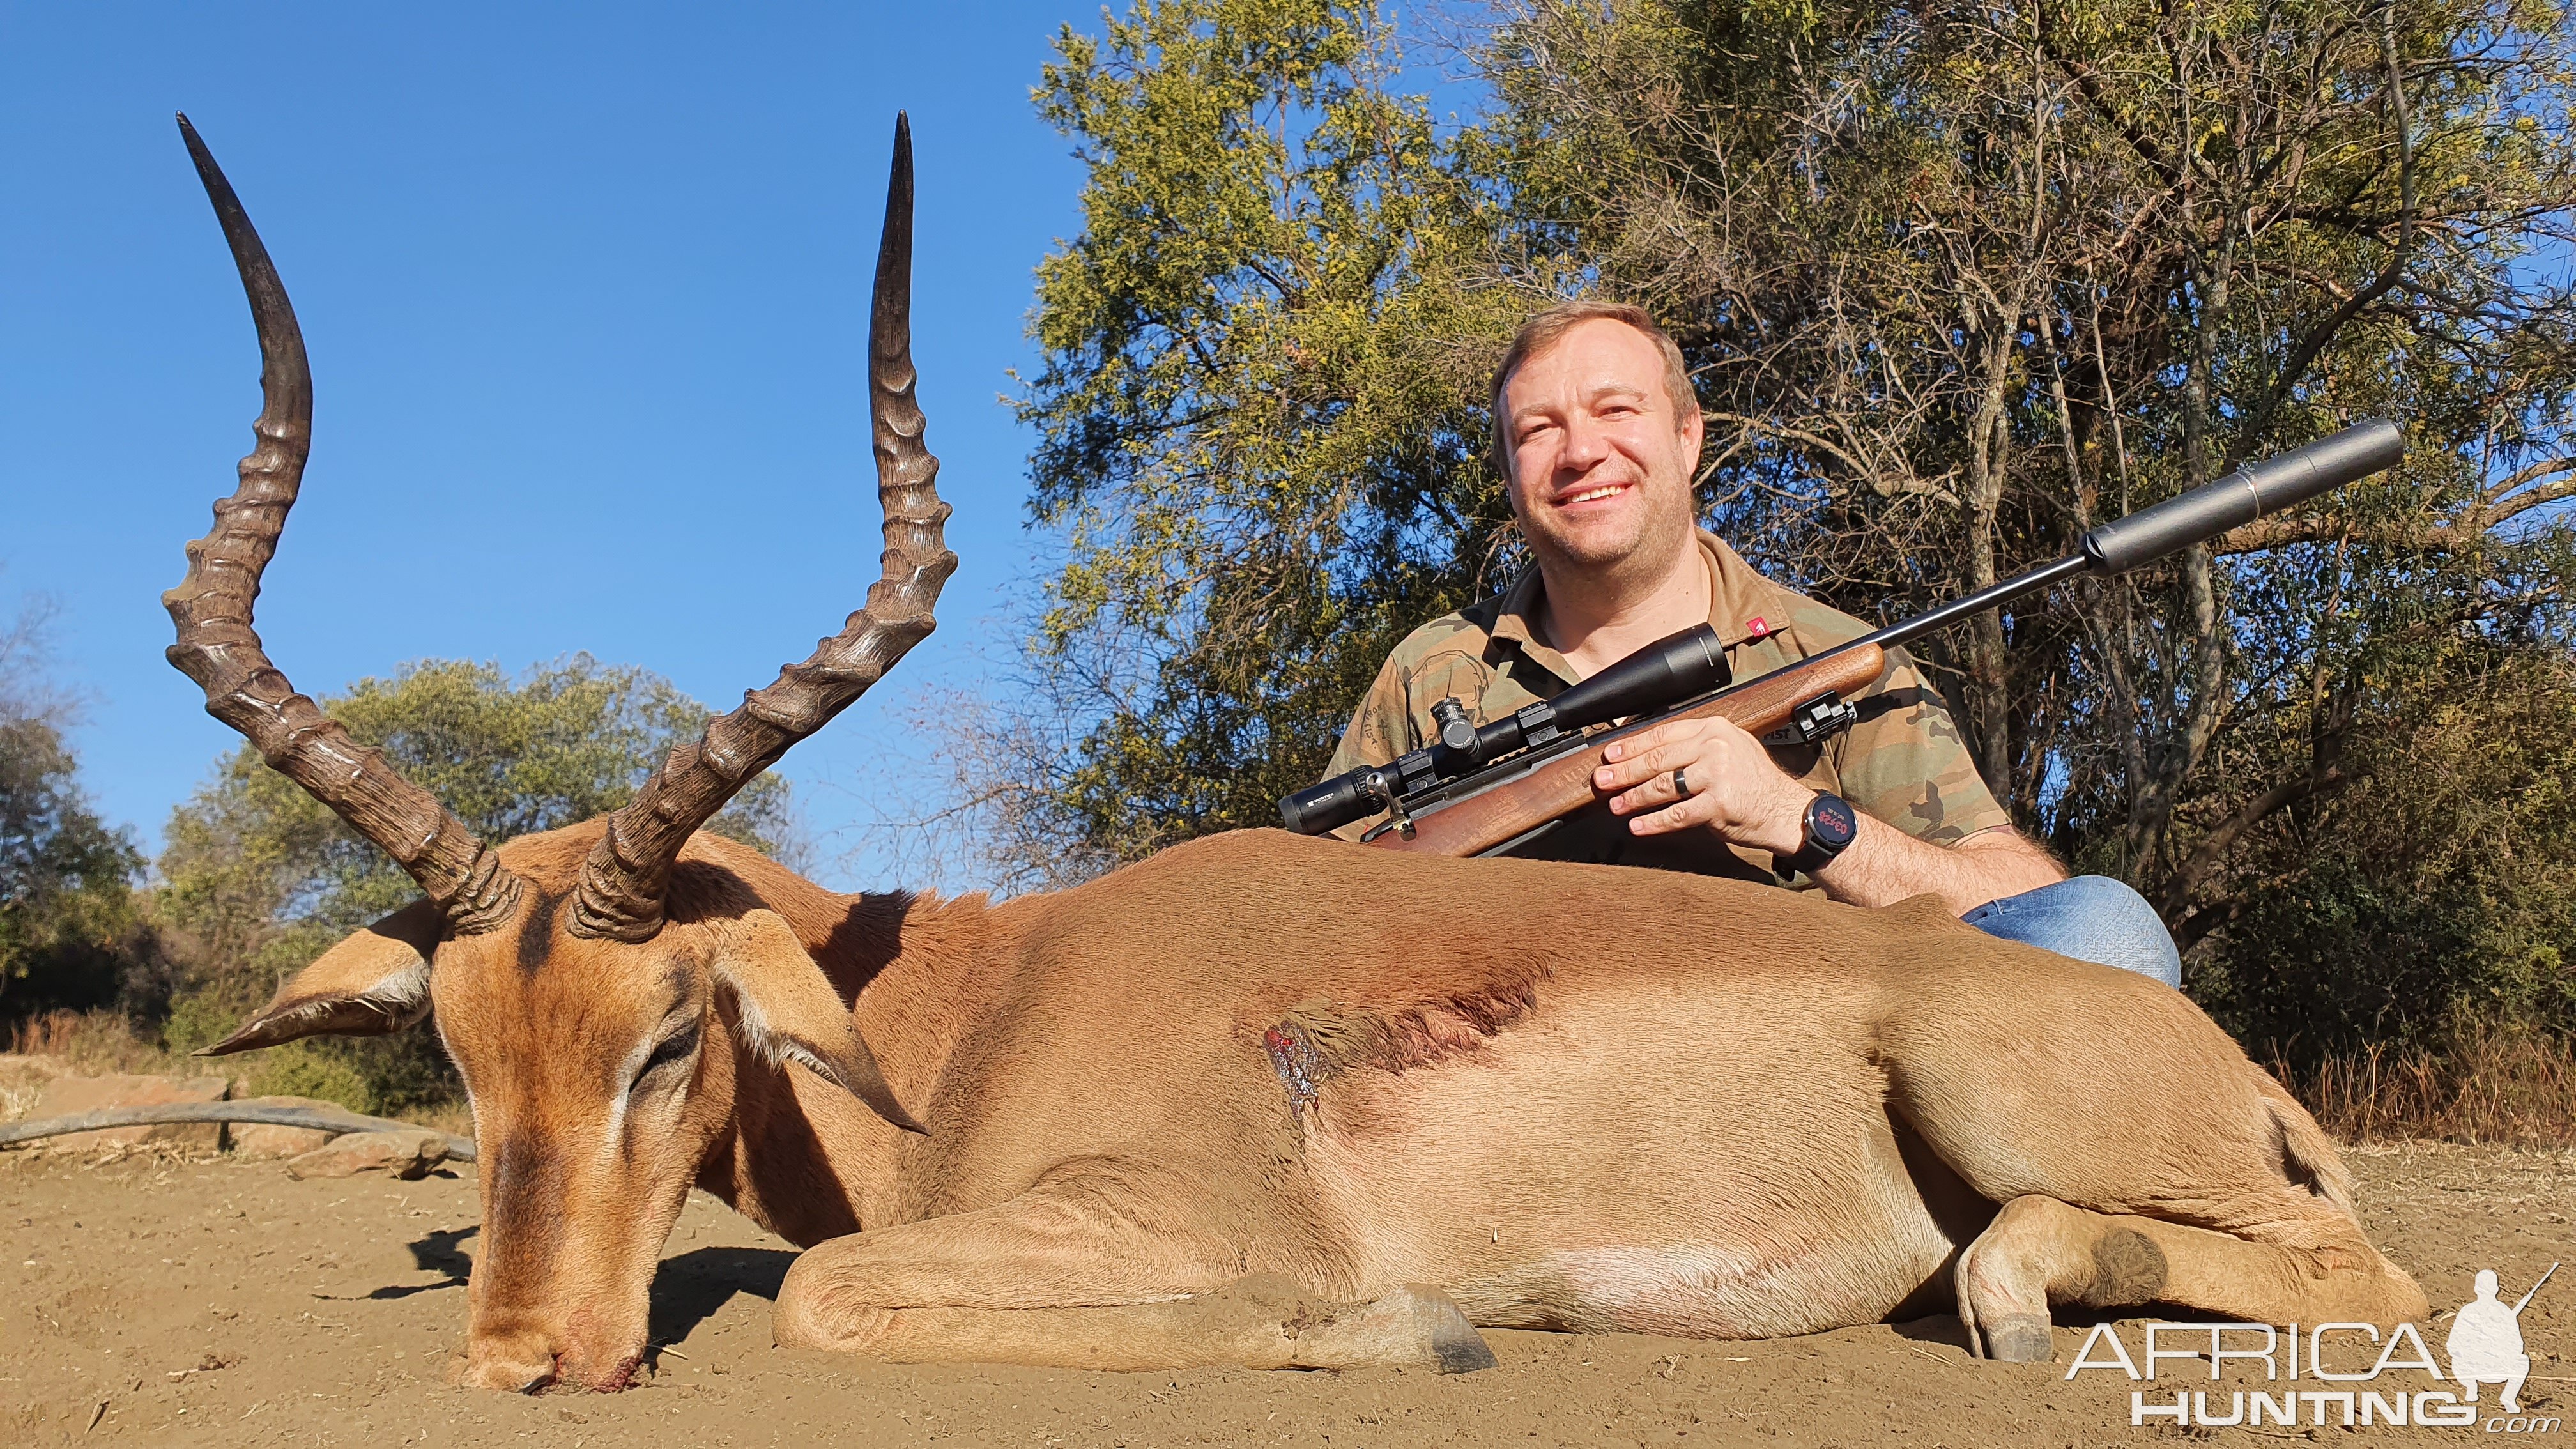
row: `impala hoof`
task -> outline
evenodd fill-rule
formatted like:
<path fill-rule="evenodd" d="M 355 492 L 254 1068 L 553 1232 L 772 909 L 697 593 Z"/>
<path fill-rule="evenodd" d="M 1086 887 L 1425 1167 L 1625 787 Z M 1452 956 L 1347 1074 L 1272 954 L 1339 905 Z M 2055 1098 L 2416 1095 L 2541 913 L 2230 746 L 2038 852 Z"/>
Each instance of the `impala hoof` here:
<path fill-rule="evenodd" d="M 2054 1360 L 2050 1320 L 2042 1315 L 2012 1314 L 1980 1325 L 1988 1359 L 2005 1362 L 2046 1363 Z"/>
<path fill-rule="evenodd" d="M 1496 1367 L 1498 1361 L 1486 1342 L 1454 1301 L 1434 1290 L 1407 1290 L 1427 1293 L 1426 1307 L 1431 1323 L 1431 1345 L 1438 1372 L 1445 1374 L 1468 1373 Z"/>
<path fill-rule="evenodd" d="M 1301 1311 L 1285 1327 L 1289 1336 L 1290 1366 L 1336 1370 L 1382 1367 L 1421 1369 L 1443 1374 L 1471 1372 L 1496 1365 L 1495 1357 L 1458 1305 L 1437 1288 L 1406 1284 L 1360 1303 L 1316 1307 L 1313 1317 Z"/>

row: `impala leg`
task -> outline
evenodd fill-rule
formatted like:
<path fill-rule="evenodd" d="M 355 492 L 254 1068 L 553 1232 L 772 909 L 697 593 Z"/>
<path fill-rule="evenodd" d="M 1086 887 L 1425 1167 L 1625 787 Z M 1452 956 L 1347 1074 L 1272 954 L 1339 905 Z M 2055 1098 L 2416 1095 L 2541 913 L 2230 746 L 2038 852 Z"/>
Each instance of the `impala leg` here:
<path fill-rule="evenodd" d="M 2012 1200 L 1963 1254 L 1956 1273 L 1959 1311 L 1974 1350 L 1989 1358 L 2030 1363 L 2053 1359 L 2049 1315 L 2053 1307 L 2123 1308 L 2165 1302 L 2233 1322 L 2282 1324 L 2348 1321 L 2387 1325 L 2424 1316 L 2426 1303 L 2414 1281 L 2383 1258 L 2355 1231 L 2338 1241 L 2297 1248 L 2144 1217 L 2093 1213 L 2044 1196 L 2029 1195 Z"/>
<path fill-rule="evenodd" d="M 1105 1370 L 1154 1370 L 1232 1364 L 1261 1368 L 1404 1367 L 1457 1373 L 1492 1366 L 1494 1357 L 1456 1304 L 1437 1289 L 1405 1285 L 1360 1301 L 1334 1301 L 1278 1276 L 1241 1276 L 1231 1253 L 1185 1232 L 1160 1231 L 1085 1190 L 1041 1189 L 997 1207 L 854 1234 L 814 1246 L 793 1264 L 777 1299 L 775 1337 L 780 1346 L 855 1352 L 899 1361 L 1005 1362 Z"/>

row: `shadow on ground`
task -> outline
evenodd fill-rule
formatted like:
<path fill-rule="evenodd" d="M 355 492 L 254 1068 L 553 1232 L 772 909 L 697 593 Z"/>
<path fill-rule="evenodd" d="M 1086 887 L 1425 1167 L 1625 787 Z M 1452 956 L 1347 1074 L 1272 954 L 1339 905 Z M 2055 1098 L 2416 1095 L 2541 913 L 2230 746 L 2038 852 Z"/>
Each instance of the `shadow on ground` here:
<path fill-rule="evenodd" d="M 788 1269 L 798 1254 L 786 1250 L 751 1247 L 705 1247 L 664 1259 L 652 1285 L 648 1333 L 652 1342 L 660 1345 L 685 1339 L 697 1325 L 713 1315 L 738 1292 L 774 1301 Z"/>

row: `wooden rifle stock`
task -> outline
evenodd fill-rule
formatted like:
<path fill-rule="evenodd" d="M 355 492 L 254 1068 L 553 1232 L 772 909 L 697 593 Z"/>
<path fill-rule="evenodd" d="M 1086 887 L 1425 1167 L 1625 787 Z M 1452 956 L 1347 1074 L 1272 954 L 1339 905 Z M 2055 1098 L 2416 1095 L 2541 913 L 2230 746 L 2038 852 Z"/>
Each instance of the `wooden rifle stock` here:
<path fill-rule="evenodd" d="M 1386 830 L 1365 842 L 1389 850 L 1457 857 L 1475 856 L 1606 797 L 1593 787 L 1593 772 L 1603 764 L 1603 750 L 1611 741 L 1672 720 L 1724 717 L 1758 738 L 1782 727 L 1798 707 L 1829 691 L 1850 698 L 1876 681 L 1884 669 L 1884 653 L 1877 644 L 1856 644 L 1774 672 L 1687 707 L 1602 734 L 1579 749 L 1543 763 L 1528 773 L 1414 818 L 1412 831 Z"/>

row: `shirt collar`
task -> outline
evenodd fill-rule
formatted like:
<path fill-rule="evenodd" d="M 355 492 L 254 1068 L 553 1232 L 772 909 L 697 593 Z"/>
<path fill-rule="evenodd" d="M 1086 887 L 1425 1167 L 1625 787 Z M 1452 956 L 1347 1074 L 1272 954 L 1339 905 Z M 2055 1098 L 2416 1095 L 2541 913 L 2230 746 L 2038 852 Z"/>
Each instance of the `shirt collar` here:
<path fill-rule="evenodd" d="M 1781 631 L 1787 623 L 1771 586 L 1722 540 L 1706 529 L 1696 529 L 1695 538 L 1711 580 L 1711 615 L 1708 621 L 1728 651 Z M 1520 652 L 1568 684 L 1577 681 L 1576 671 L 1560 652 L 1537 639 L 1532 623 L 1545 592 L 1540 570 L 1534 565 L 1524 570 L 1502 595 L 1492 636 L 1510 641 Z"/>

